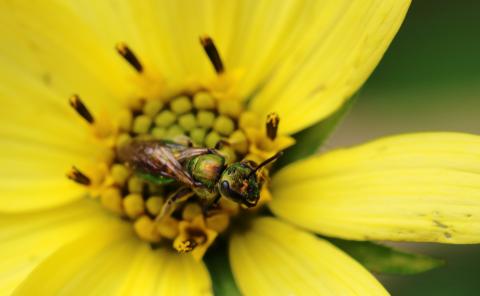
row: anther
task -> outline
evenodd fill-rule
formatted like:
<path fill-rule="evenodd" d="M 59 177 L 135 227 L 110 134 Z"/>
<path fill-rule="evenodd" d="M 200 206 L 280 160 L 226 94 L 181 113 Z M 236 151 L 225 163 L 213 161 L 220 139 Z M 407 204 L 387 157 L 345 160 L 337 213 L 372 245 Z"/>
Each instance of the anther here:
<path fill-rule="evenodd" d="M 77 183 L 88 186 L 89 185 L 91 184 L 91 180 L 83 173 L 73 166 L 70 172 L 68 173 L 67 174 L 67 178 Z"/>
<path fill-rule="evenodd" d="M 192 251 L 197 245 L 197 243 L 192 239 L 187 239 L 176 246 L 177 251 L 180 253 L 187 253 Z"/>
<path fill-rule="evenodd" d="M 266 132 L 269 139 L 273 140 L 276 138 L 280 119 L 279 118 L 278 114 L 274 113 L 271 113 L 267 115 L 266 128 Z"/>
<path fill-rule="evenodd" d="M 135 68 L 136 71 L 140 73 L 144 70 L 142 65 L 136 56 L 130 48 L 124 43 L 118 43 L 115 47 L 117 51 L 131 66 Z"/>
<path fill-rule="evenodd" d="M 94 119 L 93 117 L 87 108 L 78 95 L 75 94 L 70 97 L 69 101 L 70 105 L 74 108 L 77 113 L 89 123 L 92 124 L 94 123 Z"/>
<path fill-rule="evenodd" d="M 215 69 L 215 71 L 219 74 L 223 73 L 225 69 L 219 53 L 212 39 L 208 36 L 204 36 L 200 37 L 200 42 L 203 47 L 205 52 L 210 60 Z"/>

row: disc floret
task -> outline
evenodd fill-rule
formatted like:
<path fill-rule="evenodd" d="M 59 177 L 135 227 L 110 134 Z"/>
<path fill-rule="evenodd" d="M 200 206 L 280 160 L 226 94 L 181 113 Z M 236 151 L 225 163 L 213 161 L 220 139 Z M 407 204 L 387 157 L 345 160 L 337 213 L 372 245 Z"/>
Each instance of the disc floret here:
<path fill-rule="evenodd" d="M 247 110 L 243 102 L 236 99 L 225 99 L 225 94 L 219 94 L 218 90 L 212 91 L 207 87 L 187 87 L 183 90 L 167 97 L 156 97 L 140 98 L 118 114 L 115 132 L 110 135 L 108 145 L 113 155 L 106 164 L 106 171 L 100 184 L 92 193 L 107 210 L 131 222 L 138 237 L 156 247 L 164 245 L 171 247 L 182 253 L 190 252 L 197 258 L 201 258 L 216 237 L 227 232 L 232 224 L 232 217 L 240 217 L 246 213 L 259 208 L 269 198 L 268 187 L 268 167 L 260 170 L 254 168 L 260 163 L 293 143 L 291 138 L 277 136 L 279 117 L 271 113 L 263 124 L 256 113 Z M 185 169 L 196 170 L 195 177 L 202 181 L 202 175 L 207 179 L 212 178 L 208 171 L 215 167 L 218 172 L 213 172 L 219 182 L 222 168 L 234 163 L 245 163 L 237 168 L 250 172 L 243 183 L 230 188 L 228 178 L 224 180 L 223 187 L 213 182 L 204 188 L 196 187 L 184 194 L 181 184 L 175 181 L 143 175 L 122 158 L 121 152 L 123 148 L 140 141 L 166 141 L 192 148 L 207 148 L 215 154 L 205 156 L 201 166 L 191 162 L 185 162 Z M 260 197 L 242 203 L 220 198 L 210 207 L 206 208 L 199 195 L 209 191 L 245 198 L 242 194 Z M 201 41 L 218 74 L 225 75 L 225 68 L 211 39 L 204 37 Z M 121 43 L 116 49 L 139 74 L 143 74 L 144 68 L 131 49 Z M 90 124 L 96 124 L 103 118 L 95 118 L 77 96 L 73 96 L 71 102 L 72 107 Z M 76 182 L 92 188 L 89 176 L 75 168 L 68 176 Z M 171 197 L 179 194 L 178 199 L 173 204 Z M 262 184 L 255 183 L 257 175 Z M 220 167 L 214 166 L 217 161 Z"/>

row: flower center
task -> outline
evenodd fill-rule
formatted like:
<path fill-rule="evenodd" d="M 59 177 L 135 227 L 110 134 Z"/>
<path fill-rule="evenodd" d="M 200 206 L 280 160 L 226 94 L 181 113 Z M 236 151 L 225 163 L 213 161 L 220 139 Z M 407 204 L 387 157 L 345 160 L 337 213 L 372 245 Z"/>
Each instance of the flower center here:
<path fill-rule="evenodd" d="M 110 148 L 113 154 L 106 166 L 106 172 L 100 181 L 93 182 L 88 175 L 75 168 L 67 176 L 80 184 L 96 189 L 91 191 L 94 198 L 98 197 L 103 207 L 130 221 L 138 237 L 156 247 L 164 245 L 175 248 L 178 252 L 190 252 L 197 258 L 201 258 L 217 236 L 226 233 L 234 217 L 240 217 L 257 209 L 269 199 L 268 188 L 268 167 L 280 155 L 281 145 L 277 145 L 278 116 L 273 113 L 268 116 L 263 127 L 255 113 L 247 110 L 241 101 L 221 98 L 206 88 L 184 90 L 167 98 L 154 97 L 138 99 L 138 103 L 119 114 L 116 129 L 112 134 Z M 211 38 L 202 38 L 201 42 L 217 73 L 223 74 L 225 69 Z M 71 106 L 89 123 L 93 125 L 98 123 L 77 95 L 71 99 Z M 131 50 L 123 44 L 116 49 L 139 73 L 143 70 L 143 66 Z"/>

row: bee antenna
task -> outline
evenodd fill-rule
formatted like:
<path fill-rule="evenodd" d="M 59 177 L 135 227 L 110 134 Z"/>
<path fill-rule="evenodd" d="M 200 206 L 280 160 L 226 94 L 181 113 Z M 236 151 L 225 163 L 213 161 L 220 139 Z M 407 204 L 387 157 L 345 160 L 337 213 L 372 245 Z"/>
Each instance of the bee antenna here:
<path fill-rule="evenodd" d="M 250 174 L 250 176 L 254 174 L 260 169 L 265 166 L 275 161 L 283 155 L 283 151 L 280 151 L 271 157 L 267 159 L 258 165 Z"/>

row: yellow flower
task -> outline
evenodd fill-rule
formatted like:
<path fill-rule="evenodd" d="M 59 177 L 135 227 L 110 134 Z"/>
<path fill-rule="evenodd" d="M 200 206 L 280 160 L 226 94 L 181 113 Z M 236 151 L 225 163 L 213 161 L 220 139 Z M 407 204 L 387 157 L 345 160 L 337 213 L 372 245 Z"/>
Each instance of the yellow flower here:
<path fill-rule="evenodd" d="M 198 201 L 199 191 L 183 193 L 176 184 L 163 186 L 136 174 L 120 157 L 121 147 L 130 147 L 132 138 L 192 141 L 195 146 L 216 146 L 229 164 L 246 159 L 261 162 L 293 144 L 292 135 L 330 116 L 359 88 L 375 67 L 401 24 L 410 1 L 62 1 L 5 1 L 1 2 L 1 139 L 0 258 L 0 293 L 21 295 L 84 294 L 113 295 L 211 295 L 212 280 L 201 258 L 217 237 L 228 237 L 230 262 L 237 285 L 245 295 L 361 294 L 366 295 L 386 294 L 382 286 L 359 263 L 314 233 L 356 240 L 381 240 L 456 243 L 480 242 L 480 217 L 479 196 L 480 140 L 477 136 L 449 133 L 436 133 L 396 136 L 357 147 L 316 156 L 288 165 L 270 177 L 266 168 L 257 177 L 264 185 L 257 207 L 248 210 L 223 197 L 218 205 L 206 212 Z M 258 209 L 265 205 L 279 218 L 260 216 Z M 171 202 L 178 189 L 180 202 Z"/>

